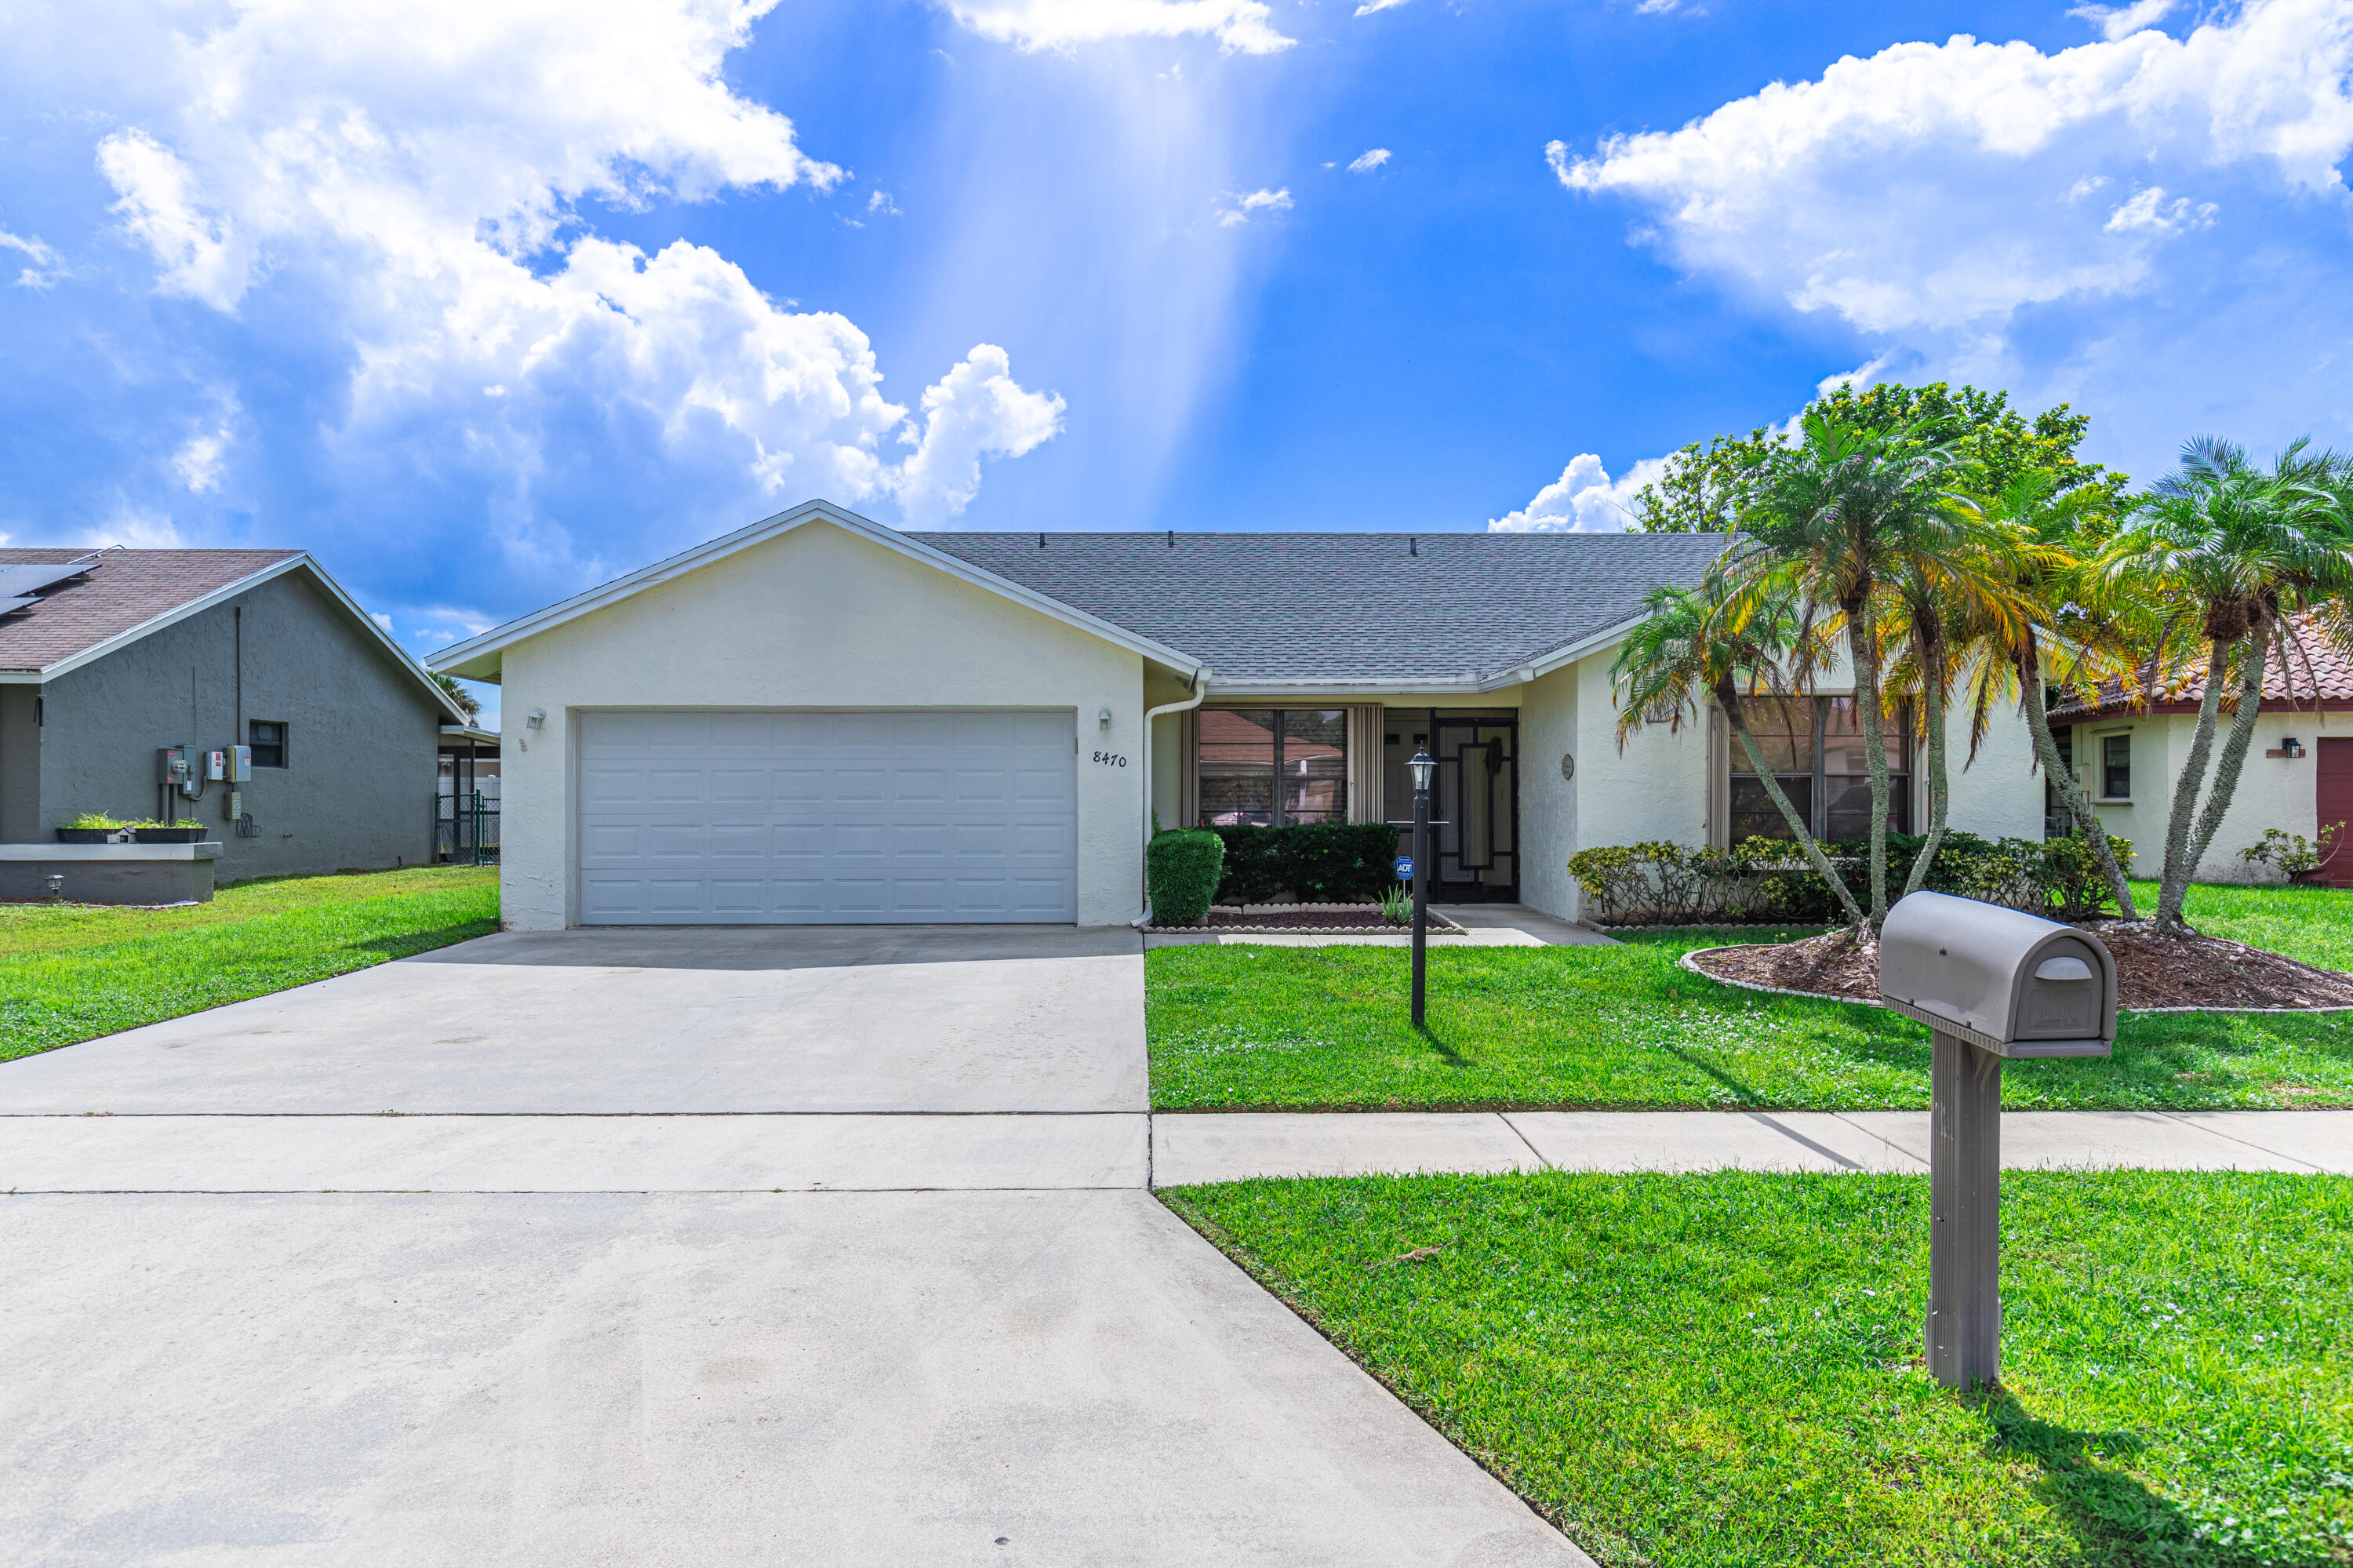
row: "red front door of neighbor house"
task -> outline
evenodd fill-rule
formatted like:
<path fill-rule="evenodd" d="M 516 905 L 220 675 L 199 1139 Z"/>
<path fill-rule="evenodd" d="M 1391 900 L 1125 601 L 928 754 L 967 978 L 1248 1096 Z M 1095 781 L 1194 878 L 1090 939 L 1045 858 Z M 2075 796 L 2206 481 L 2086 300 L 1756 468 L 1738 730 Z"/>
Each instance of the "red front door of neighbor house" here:
<path fill-rule="evenodd" d="M 2353 888 L 2353 739 L 2322 739 L 2316 742 L 2316 800 L 2318 827 L 2323 830 L 2337 825 L 2330 842 L 2333 853 L 2322 866 L 2322 874 L 2330 885 Z"/>

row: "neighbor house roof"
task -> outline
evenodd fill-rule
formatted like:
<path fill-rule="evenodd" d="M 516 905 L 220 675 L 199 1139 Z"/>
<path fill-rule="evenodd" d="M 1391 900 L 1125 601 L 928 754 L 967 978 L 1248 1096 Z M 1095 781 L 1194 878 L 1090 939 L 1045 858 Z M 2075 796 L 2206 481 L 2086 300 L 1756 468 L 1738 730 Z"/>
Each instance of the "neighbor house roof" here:
<path fill-rule="evenodd" d="M 287 550 L 73 549 L 0 548 L 0 566 L 90 562 L 87 576 L 54 586 L 29 606 L 0 617 L 0 669 L 34 673 L 62 664 L 221 589 L 301 557 L 302 552 Z"/>
<path fill-rule="evenodd" d="M 2353 648 L 2311 612 L 2293 616 L 2289 623 L 2294 635 L 2284 670 L 2276 652 L 2266 666 L 2262 691 L 2262 707 L 2353 706 Z M 2071 694 L 2049 710 L 2053 722 L 2073 722 L 2120 712 L 2194 713 L 2202 705 L 2206 686 L 2206 660 L 2202 654 L 2168 666 L 2158 682 L 2147 708 L 2139 708 L 2139 698 L 2148 685 L 2149 666 L 2144 663 L 2129 683 L 2109 682 L 2101 686 L 2094 702 L 2087 703 Z M 2234 674 L 2222 694 L 2226 703 L 2234 701 L 2239 684 Z"/>
<path fill-rule="evenodd" d="M 1216 687 L 1498 685 L 1558 666 L 1641 616 L 1644 593 L 1656 585 L 1694 586 L 1728 542 L 1723 535 L 1211 533 L 924 533 L 910 535 L 986 570 L 1191 654 L 1212 668 Z"/>
<path fill-rule="evenodd" d="M 355 628 L 426 689 L 451 719 L 459 716 L 440 687 L 305 551 L 280 549 L 88 549 L 28 547 L 0 549 L 0 567 L 87 562 L 88 571 L 41 588 L 33 603 L 0 614 L 0 682 L 29 683 L 55 679 L 142 637 L 288 572 L 305 571 L 343 609 Z"/>

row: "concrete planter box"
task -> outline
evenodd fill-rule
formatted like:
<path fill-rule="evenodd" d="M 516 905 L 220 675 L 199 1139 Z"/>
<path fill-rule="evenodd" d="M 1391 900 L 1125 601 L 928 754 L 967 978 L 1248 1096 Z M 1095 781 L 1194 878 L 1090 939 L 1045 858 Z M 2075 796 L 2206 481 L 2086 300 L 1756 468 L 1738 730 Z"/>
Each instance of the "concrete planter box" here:
<path fill-rule="evenodd" d="M 58 895 L 67 902 L 132 905 L 174 905 L 210 901 L 214 891 L 215 863 L 223 847 L 216 842 L 170 843 L 0 843 L 0 902 L 42 902 L 49 899 L 48 876 L 63 878 Z"/>
<path fill-rule="evenodd" d="M 57 842 L 66 844 L 104 844 L 126 842 L 130 830 L 58 827 L 56 831 Z"/>

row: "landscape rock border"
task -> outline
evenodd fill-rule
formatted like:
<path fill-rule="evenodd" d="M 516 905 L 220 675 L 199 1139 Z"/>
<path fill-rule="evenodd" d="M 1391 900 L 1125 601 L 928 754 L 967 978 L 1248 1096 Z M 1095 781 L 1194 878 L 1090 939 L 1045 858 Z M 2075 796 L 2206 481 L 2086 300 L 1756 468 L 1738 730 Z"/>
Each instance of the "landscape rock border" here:
<path fill-rule="evenodd" d="M 1689 950 L 1677 959 L 1678 967 L 1714 982 L 1761 993 L 1827 1001 L 1873 1008 L 1883 1008 L 1884 1003 L 1875 999 L 1775 987 L 1715 973 L 1694 961 L 1708 954 L 1736 950 L 1737 945 Z M 2118 1007 L 2119 1015 L 2203 1013 L 2233 1014 L 2320 1014 L 2353 1012 L 2353 1004 L 2306 1007 L 2200 1007 L 2195 1006 Z"/>

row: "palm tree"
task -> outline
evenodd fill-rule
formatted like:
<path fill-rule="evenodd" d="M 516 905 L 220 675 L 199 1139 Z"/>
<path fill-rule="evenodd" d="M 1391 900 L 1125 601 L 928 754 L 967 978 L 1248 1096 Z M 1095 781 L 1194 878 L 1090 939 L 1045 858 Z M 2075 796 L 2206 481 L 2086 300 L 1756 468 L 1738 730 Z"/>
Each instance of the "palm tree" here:
<path fill-rule="evenodd" d="M 480 715 L 480 705 L 478 699 L 459 683 L 456 678 L 445 673 L 435 673 L 432 678 L 468 723 L 472 724 Z"/>
<path fill-rule="evenodd" d="M 1784 453 L 1741 518 L 1746 539 L 1734 549 L 1730 569 L 1741 583 L 1775 583 L 1802 597 L 1801 626 L 1823 612 L 1844 630 L 1853 668 L 1856 708 L 1863 736 L 1873 805 L 1869 855 L 1870 917 L 1874 931 L 1886 914 L 1886 842 L 1890 784 L 1882 720 L 1884 651 L 1873 605 L 1883 586 L 1911 563 L 1948 554 L 1967 503 L 1951 484 L 1957 458 L 1952 438 L 1929 426 L 1910 423 L 1878 430 L 1826 415 L 1809 415 L 1801 421 L 1799 440 Z"/>
<path fill-rule="evenodd" d="M 1877 640 L 1894 655 L 1888 673 L 1889 690 L 1916 692 L 1922 703 L 1924 745 L 1929 781 L 1929 818 L 1924 843 L 1911 868 L 1903 894 L 1917 892 L 1924 885 L 1947 831 L 1949 810 L 1947 705 L 1956 686 L 1972 669 L 1978 672 L 1968 760 L 1973 760 L 1985 729 L 1993 690 L 1982 677 L 2002 668 L 2002 652 L 2033 627 L 2039 607 L 2021 581 L 2023 552 L 2016 534 L 1978 507 L 1961 513 L 1938 553 L 1908 554 L 1900 558 L 1882 596 Z"/>
<path fill-rule="evenodd" d="M 1736 585 L 1713 570 L 1698 589 L 1656 587 L 1645 597 L 1646 618 L 1630 632 L 1611 668 L 1620 716 L 1616 732 L 1620 747 L 1649 723 L 1664 721 L 1674 733 L 1685 717 L 1711 702 L 1721 714 L 1809 863 L 1839 899 L 1852 928 L 1864 927 L 1868 917 L 1794 807 L 1766 759 L 1745 719 L 1744 698 L 1784 694 L 1806 680 L 1820 662 L 1820 637 L 1804 624 L 1788 592 L 1768 584 Z"/>
<path fill-rule="evenodd" d="M 2096 685 L 2128 672 L 2134 663 L 2124 630 L 2130 620 L 2086 569 L 2108 497 L 2099 489 L 2062 490 L 2055 473 L 2029 469 L 1976 503 L 1981 522 L 2008 536 L 2007 556 L 2018 599 L 2030 614 L 1989 619 L 1976 630 L 1987 655 L 1977 666 L 1971 692 L 1971 756 L 1989 727 L 1997 705 L 2015 695 L 2026 720 L 2038 762 L 2088 842 L 2124 919 L 2137 918 L 2130 886 L 2080 777 L 2060 753 L 2048 715 L 2047 687 Z"/>
<path fill-rule="evenodd" d="M 2306 440 L 2293 442 L 2266 471 L 2251 461 L 2242 447 L 2201 437 L 2185 445 L 2181 466 L 2153 487 L 2103 559 L 2107 577 L 2137 583 L 2173 612 L 2149 662 L 2150 681 L 2175 662 L 2192 619 L 2206 652 L 2205 685 L 2189 756 L 2172 793 L 2156 921 L 2160 932 L 2179 932 L 2188 884 L 2231 803 L 2254 730 L 2264 673 L 2277 647 L 2284 662 L 2284 623 L 2289 614 L 2353 591 L 2353 558 L 2345 552 L 2345 517 L 2329 482 L 2342 465 L 2334 456 L 2306 456 Z M 2208 770 L 2222 696 L 2235 662 L 2239 678 L 2234 724 L 2208 784 Z"/>

